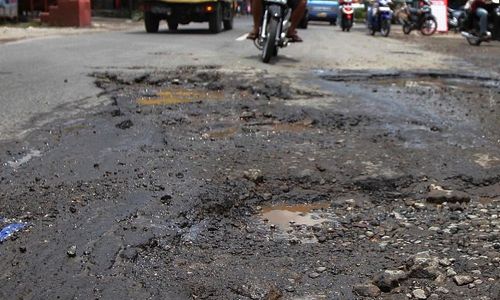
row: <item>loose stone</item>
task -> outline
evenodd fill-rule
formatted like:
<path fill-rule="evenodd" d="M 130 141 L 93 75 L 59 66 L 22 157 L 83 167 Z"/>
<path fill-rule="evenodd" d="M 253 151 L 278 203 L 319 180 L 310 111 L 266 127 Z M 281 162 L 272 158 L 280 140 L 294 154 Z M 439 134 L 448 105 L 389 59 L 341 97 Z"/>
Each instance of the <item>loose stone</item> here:
<path fill-rule="evenodd" d="M 419 299 L 427 299 L 427 295 L 426 295 L 424 290 L 420 289 L 415 289 L 412 293 L 414 298 Z"/>
<path fill-rule="evenodd" d="M 407 275 L 404 271 L 398 270 L 386 270 L 375 274 L 375 275 L 373 279 L 373 284 L 374 284 L 378 287 L 384 292 L 389 292 L 394 288 L 398 286 L 403 280 L 407 279 Z"/>
<path fill-rule="evenodd" d="M 471 276 L 465 275 L 458 275 L 453 277 L 454 282 L 459 286 L 462 286 L 473 282 L 474 280 Z"/>
<path fill-rule="evenodd" d="M 436 292 L 444 294 L 448 294 L 449 292 L 449 290 L 443 287 L 438 287 L 436 290 Z"/>
<path fill-rule="evenodd" d="M 74 245 L 72 245 L 67 251 L 67 256 L 70 257 L 75 257 L 76 255 L 76 251 L 77 247 Z"/>
<path fill-rule="evenodd" d="M 378 297 L 381 293 L 380 289 L 376 286 L 368 283 L 369 284 L 363 284 L 355 285 L 353 288 L 353 293 L 357 295 L 363 297 L 372 297 L 370 298 Z"/>

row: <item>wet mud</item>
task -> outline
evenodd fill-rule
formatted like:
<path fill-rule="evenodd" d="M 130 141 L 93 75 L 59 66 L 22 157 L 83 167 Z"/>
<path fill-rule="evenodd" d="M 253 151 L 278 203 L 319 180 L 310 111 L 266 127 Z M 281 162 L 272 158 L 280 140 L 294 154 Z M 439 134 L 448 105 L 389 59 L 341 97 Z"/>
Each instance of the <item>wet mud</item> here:
<path fill-rule="evenodd" d="M 92 75 L 111 103 L 73 120 L 62 120 L 45 126 L 22 141 L 9 141 L 0 145 L 0 217 L 29 225 L 0 244 L 2 276 L 0 298 L 48 299 L 89 298 L 108 299 L 398 299 L 422 297 L 433 299 L 498 299 L 500 294 L 500 131 L 500 86 L 498 78 L 463 74 L 451 76 L 433 71 L 409 74 L 318 70 L 299 79 L 279 78 L 258 70 L 231 71 L 212 66 L 188 67 L 154 73 L 96 73 Z"/>

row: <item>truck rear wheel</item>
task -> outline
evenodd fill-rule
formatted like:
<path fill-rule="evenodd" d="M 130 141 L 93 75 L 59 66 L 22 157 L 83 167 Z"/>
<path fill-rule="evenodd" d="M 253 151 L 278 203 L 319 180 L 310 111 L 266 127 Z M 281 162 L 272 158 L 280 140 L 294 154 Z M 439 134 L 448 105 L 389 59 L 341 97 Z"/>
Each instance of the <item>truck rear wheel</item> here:
<path fill-rule="evenodd" d="M 222 10 L 220 3 L 216 3 L 215 10 L 209 17 L 209 31 L 212 33 L 218 33 L 222 31 L 222 23 L 223 19 Z"/>
<path fill-rule="evenodd" d="M 227 5 L 225 9 L 227 9 L 228 10 L 224 12 L 225 18 L 223 21 L 223 25 L 225 30 L 229 30 L 233 29 L 233 24 L 234 12 L 232 8 L 232 5 Z"/>
<path fill-rule="evenodd" d="M 154 14 L 150 12 L 145 12 L 144 15 L 144 17 L 146 32 L 150 33 L 154 33 L 158 32 L 160 19 Z"/>

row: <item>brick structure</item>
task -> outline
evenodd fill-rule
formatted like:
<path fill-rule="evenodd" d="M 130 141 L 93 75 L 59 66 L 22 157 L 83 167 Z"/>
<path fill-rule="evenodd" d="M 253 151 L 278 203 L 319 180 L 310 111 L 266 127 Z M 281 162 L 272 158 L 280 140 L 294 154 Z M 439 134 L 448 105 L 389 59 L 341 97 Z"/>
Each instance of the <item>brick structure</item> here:
<path fill-rule="evenodd" d="M 45 23 L 51 26 L 63 26 L 82 27 L 86 27 L 91 25 L 91 5 L 90 0 L 59 0 L 57 5 L 49 6 L 49 11 L 45 12 L 40 15 L 42 23 Z"/>

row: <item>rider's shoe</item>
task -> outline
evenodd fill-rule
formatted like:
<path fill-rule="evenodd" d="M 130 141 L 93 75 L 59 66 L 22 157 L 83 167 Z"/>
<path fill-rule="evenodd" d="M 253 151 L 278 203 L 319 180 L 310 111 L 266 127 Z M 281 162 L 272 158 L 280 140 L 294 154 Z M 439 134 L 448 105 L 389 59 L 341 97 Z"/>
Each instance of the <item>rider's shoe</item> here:
<path fill-rule="evenodd" d="M 289 40 L 289 42 L 303 42 L 302 37 L 301 39 L 299 35 L 298 37 L 297 30 L 292 31 L 294 32 L 289 32 L 287 33 L 287 37 Z"/>
<path fill-rule="evenodd" d="M 485 33 L 481 34 L 481 37 L 480 35 L 481 39 L 486 39 L 484 40 L 489 39 L 490 39 L 492 35 L 491 36 L 491 32 L 487 31 L 488 32 L 483 32 Z"/>
<path fill-rule="evenodd" d="M 256 33 L 252 31 L 253 32 L 248 33 L 246 38 L 250 40 L 255 40 L 257 39 L 257 35 Z"/>

